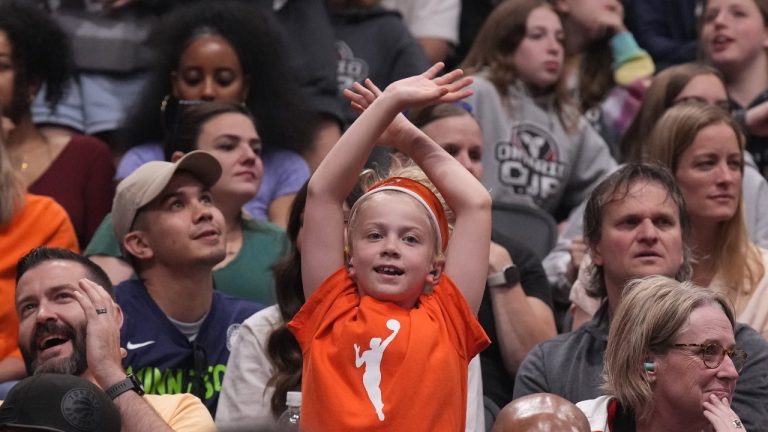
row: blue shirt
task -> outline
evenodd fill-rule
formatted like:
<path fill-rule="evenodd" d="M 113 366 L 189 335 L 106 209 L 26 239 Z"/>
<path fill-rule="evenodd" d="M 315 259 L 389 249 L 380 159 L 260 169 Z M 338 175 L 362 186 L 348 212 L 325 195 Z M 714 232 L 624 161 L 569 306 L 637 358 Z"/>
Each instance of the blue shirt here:
<path fill-rule="evenodd" d="M 258 303 L 230 296 L 214 291 L 211 307 L 199 330 L 195 341 L 191 342 L 166 316 L 151 297 L 140 280 L 127 280 L 115 288 L 117 302 L 123 310 L 124 321 L 121 331 L 121 346 L 126 348 L 128 355 L 123 361 L 123 365 L 129 373 L 134 373 L 143 384 L 147 394 L 167 394 L 192 393 L 199 397 L 214 416 L 232 343 L 242 322 L 263 307 Z"/>

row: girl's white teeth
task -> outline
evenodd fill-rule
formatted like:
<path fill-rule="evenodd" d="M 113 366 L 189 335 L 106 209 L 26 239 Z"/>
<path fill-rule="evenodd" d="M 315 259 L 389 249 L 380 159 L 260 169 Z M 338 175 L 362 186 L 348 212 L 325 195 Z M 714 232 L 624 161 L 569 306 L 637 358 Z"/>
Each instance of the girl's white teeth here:
<path fill-rule="evenodd" d="M 388 266 L 382 266 L 375 269 L 380 273 L 388 275 L 397 275 L 402 274 L 402 271 L 397 268 Z"/>

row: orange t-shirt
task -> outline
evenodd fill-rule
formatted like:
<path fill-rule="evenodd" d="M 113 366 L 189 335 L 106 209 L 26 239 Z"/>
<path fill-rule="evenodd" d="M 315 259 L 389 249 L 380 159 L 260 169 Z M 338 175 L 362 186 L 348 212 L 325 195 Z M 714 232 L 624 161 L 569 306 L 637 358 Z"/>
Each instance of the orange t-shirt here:
<path fill-rule="evenodd" d="M 302 404 L 301 429 L 310 432 L 333 431 L 396 431 L 415 430 L 464 431 L 465 425 L 467 389 L 467 369 L 470 359 L 490 344 L 489 340 L 461 293 L 445 274 L 431 295 L 422 294 L 416 307 L 405 310 L 393 303 L 359 295 L 356 286 L 343 267 L 329 277 L 318 289 L 289 324 L 303 351 Z"/>
<path fill-rule="evenodd" d="M 51 198 L 27 193 L 24 205 L 20 207 L 9 223 L 0 227 L 0 360 L 9 357 L 22 357 L 18 347 L 18 333 L 19 323 L 15 308 L 15 279 L 17 262 L 32 249 L 39 246 L 61 247 L 78 252 L 78 245 L 74 229 L 65 210 Z"/>

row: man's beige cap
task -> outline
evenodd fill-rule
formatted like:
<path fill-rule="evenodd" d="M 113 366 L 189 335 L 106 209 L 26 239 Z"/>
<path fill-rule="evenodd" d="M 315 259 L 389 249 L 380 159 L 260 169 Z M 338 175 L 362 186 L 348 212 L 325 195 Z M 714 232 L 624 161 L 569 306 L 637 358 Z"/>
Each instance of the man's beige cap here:
<path fill-rule="evenodd" d="M 131 229 L 137 214 L 140 209 L 148 204 L 162 192 L 176 172 L 181 171 L 188 172 L 202 182 L 205 187 L 211 187 L 217 182 L 221 175 L 222 169 L 216 158 L 207 152 L 198 150 L 188 153 L 176 162 L 154 161 L 146 163 L 120 182 L 117 188 L 112 208 L 112 213 L 114 232 L 118 241 L 122 246 L 123 238 Z"/>

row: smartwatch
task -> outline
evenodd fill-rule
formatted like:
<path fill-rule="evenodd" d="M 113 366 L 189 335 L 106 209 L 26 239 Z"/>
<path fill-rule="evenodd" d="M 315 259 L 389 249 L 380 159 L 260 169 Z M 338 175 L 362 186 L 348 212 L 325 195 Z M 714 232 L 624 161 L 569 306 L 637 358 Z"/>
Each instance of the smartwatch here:
<path fill-rule="evenodd" d="M 124 380 L 120 381 L 112 386 L 105 390 L 106 395 L 113 400 L 122 394 L 130 390 L 134 391 L 141 396 L 145 394 L 144 388 L 141 383 L 135 375 L 131 373 Z"/>
<path fill-rule="evenodd" d="M 492 274 L 487 277 L 487 286 L 490 287 L 503 287 L 501 286 L 511 287 L 520 282 L 520 275 L 519 270 L 515 264 L 511 264 L 502 269 L 502 271 Z"/>

